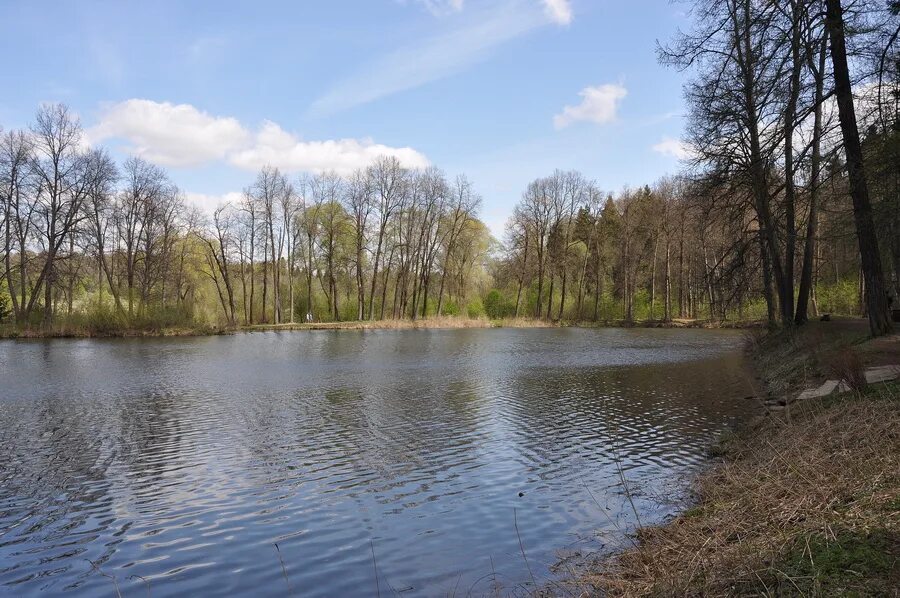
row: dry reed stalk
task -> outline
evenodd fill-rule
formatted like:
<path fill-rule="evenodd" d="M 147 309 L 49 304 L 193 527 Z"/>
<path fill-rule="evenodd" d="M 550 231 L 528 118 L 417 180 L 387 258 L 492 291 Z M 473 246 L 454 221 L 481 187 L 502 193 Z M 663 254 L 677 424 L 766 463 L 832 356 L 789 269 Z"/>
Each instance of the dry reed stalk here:
<path fill-rule="evenodd" d="M 835 542 L 841 532 L 865 534 L 881 529 L 892 538 L 900 538 L 900 402 L 889 400 L 855 400 L 829 408 L 821 407 L 791 421 L 769 421 L 735 448 L 730 458 L 699 477 L 699 505 L 664 526 L 639 530 L 640 547 L 595 565 L 580 581 L 590 583 L 593 592 L 625 596 L 662 595 L 690 595 L 719 596 L 750 591 L 799 592 L 811 581 L 792 577 L 778 566 L 792 551 L 810 541 Z"/>

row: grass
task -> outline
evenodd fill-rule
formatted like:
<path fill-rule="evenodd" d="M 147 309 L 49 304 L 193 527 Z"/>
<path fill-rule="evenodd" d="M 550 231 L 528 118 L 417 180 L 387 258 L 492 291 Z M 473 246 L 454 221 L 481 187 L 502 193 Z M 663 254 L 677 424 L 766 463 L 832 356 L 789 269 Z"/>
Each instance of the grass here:
<path fill-rule="evenodd" d="M 157 336 L 195 336 L 244 331 L 360 330 L 367 329 L 446 329 L 469 328 L 534 328 L 567 327 L 602 328 L 609 327 L 624 328 L 758 328 L 763 324 L 755 321 L 725 322 L 686 319 L 660 320 L 637 320 L 629 322 L 624 320 L 584 321 L 558 321 L 527 317 L 508 317 L 491 319 L 485 316 L 459 315 L 432 316 L 415 320 L 405 319 L 328 321 L 309 323 L 298 322 L 294 323 L 242 325 L 233 326 L 214 325 L 185 318 L 152 317 L 138 318 L 128 321 L 111 312 L 103 311 L 98 313 L 77 314 L 60 319 L 48 329 L 38 321 L 22 326 L 9 322 L 0 324 L 0 338 L 110 337 Z"/>
<path fill-rule="evenodd" d="M 97 338 L 122 337 L 191 336 L 220 334 L 226 330 L 174 314 L 159 314 L 129 318 L 108 312 L 94 312 L 86 314 L 76 314 L 71 316 L 58 318 L 48 327 L 40 323 L 29 323 L 22 325 L 11 323 L 0 324 L 0 338 L 25 339 L 48 338 Z"/>
<path fill-rule="evenodd" d="M 104 338 L 205 336 L 227 333 L 228 330 L 206 325 L 144 328 L 130 327 L 117 328 L 113 330 L 101 330 L 67 324 L 58 324 L 48 329 L 41 327 L 0 327 L 0 339 L 31 339 L 54 338 Z"/>
<path fill-rule="evenodd" d="M 618 328 L 691 328 L 714 329 L 760 329 L 766 327 L 766 322 L 759 320 L 731 320 L 725 321 L 704 319 L 674 318 L 669 320 L 655 319 L 637 319 L 630 321 L 622 319 L 602 320 L 595 321 L 587 320 L 578 320 L 566 321 L 566 325 L 591 328 L 613 327 Z"/>
<path fill-rule="evenodd" d="M 131 322 L 108 314 L 96 315 L 91 314 L 60 319 L 49 328 L 36 324 L 21 326 L 10 323 L 0 324 L 0 338 L 67 338 L 178 336 L 190 336 L 211 335 L 243 331 L 363 330 L 374 329 L 386 330 L 409 329 L 510 328 L 537 328 L 554 327 L 560 324 L 538 319 L 526 318 L 510 318 L 498 320 L 452 316 L 432 317 L 414 320 L 404 319 L 390 319 L 386 320 L 271 324 L 263 324 L 244 326 L 217 326 L 185 319 L 145 318 L 135 318 Z"/>
<path fill-rule="evenodd" d="M 790 579 L 805 580 L 804 585 L 816 594 L 854 594 L 889 593 L 900 581 L 895 574 L 896 561 L 900 556 L 900 543 L 896 534 L 881 529 L 872 531 L 861 531 L 833 530 L 831 539 L 816 536 L 794 546 L 784 559 L 784 575 Z M 885 580 L 883 584 L 877 580 Z"/>
<path fill-rule="evenodd" d="M 802 327 L 772 332 L 761 330 L 747 330 L 746 343 L 758 376 L 771 395 L 778 397 L 791 397 L 803 389 L 819 385 L 825 378 L 839 378 L 840 374 L 834 371 L 836 363 L 854 357 L 861 358 L 860 366 L 879 365 L 887 362 L 900 364 L 900 357 L 894 362 L 894 356 L 868 339 L 868 322 L 858 318 L 837 318 L 829 322 L 809 322 Z"/>
<path fill-rule="evenodd" d="M 862 392 L 834 396 L 822 401 L 800 403 L 780 417 L 772 417 L 727 438 L 715 448 L 712 468 L 698 476 L 695 487 L 698 498 L 696 504 L 666 525 L 639 530 L 637 546 L 615 556 L 597 559 L 576 581 L 582 593 L 621 596 L 685 595 L 704 596 L 749 595 L 846 596 L 897 596 L 900 585 L 900 383 L 870 385 Z M 841 328 L 828 338 L 827 347 L 810 343 L 818 334 L 813 327 L 800 335 L 760 338 L 756 347 L 764 378 L 782 390 L 793 389 L 801 381 L 821 376 L 826 348 L 855 343 L 855 327 Z M 866 345 L 857 345 L 861 354 L 866 355 Z"/>
<path fill-rule="evenodd" d="M 239 327 L 240 330 L 257 331 L 283 330 L 287 331 L 300 330 L 347 330 L 380 329 L 390 330 L 401 329 L 448 329 L 471 328 L 519 328 L 552 327 L 556 324 L 542 320 L 522 318 L 514 319 L 492 320 L 485 318 L 474 318 L 451 316 L 436 316 L 423 319 L 412 320 L 406 319 L 396 319 L 364 321 L 327 322 L 283 324 L 275 325 L 266 324 Z"/>

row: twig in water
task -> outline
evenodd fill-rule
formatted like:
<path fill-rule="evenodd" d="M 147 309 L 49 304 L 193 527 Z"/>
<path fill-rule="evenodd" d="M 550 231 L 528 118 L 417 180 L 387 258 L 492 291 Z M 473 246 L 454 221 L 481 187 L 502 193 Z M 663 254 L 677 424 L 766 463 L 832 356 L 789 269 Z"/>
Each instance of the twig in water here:
<path fill-rule="evenodd" d="M 497 579 L 494 563 L 492 555 L 490 555 L 491 569 L 493 576 L 492 583 L 494 592 L 498 597 L 500 593 L 500 585 Z"/>
<path fill-rule="evenodd" d="M 632 498 L 632 496 L 628 486 L 620 460 L 615 439 L 613 445 L 613 456 L 623 487 L 626 496 L 635 515 L 639 531 L 643 527 L 638 512 Z M 618 439 L 618 429 L 616 426 L 615 431 L 616 439 Z"/>
<path fill-rule="evenodd" d="M 621 528 L 618 524 L 600 503 L 587 485 L 582 477 L 581 482 L 593 501 L 604 515 L 605 515 L 607 519 L 621 535 L 626 536 Z M 629 541 L 631 542 L 633 546 L 637 547 L 637 544 L 634 538 L 628 536 Z"/>
<path fill-rule="evenodd" d="M 285 565 L 281 556 L 279 547 L 277 543 L 273 543 L 281 566 L 281 567 L 286 584 L 288 589 L 288 593 L 292 595 L 293 593 L 291 585 L 287 574 Z"/>
<path fill-rule="evenodd" d="M 93 570 L 96 570 L 99 574 L 112 580 L 116 593 L 117 597 L 122 598 L 122 596 L 115 576 L 107 574 L 100 569 L 99 565 L 89 559 L 85 559 L 91 564 Z"/>
<path fill-rule="evenodd" d="M 374 540 L 370 540 L 370 543 L 373 560 L 373 566 L 376 584 L 376 592 L 377 598 L 380 598 L 380 590 L 378 576 L 377 567 L 377 563 L 375 555 L 374 544 Z"/>
<path fill-rule="evenodd" d="M 492 585 L 491 595 L 496 596 L 500 596 L 500 590 L 502 585 L 498 580 L 498 575 L 503 576 L 503 574 L 496 573 L 492 556 L 489 556 L 491 564 L 491 572 L 484 575 L 476 579 L 469 588 L 466 594 L 467 597 L 473 595 L 473 590 L 483 581 L 487 579 L 491 579 Z"/>
<path fill-rule="evenodd" d="M 517 523 L 517 515 L 516 508 L 514 508 L 514 524 L 520 548 L 522 555 L 529 572 L 532 582 L 535 587 L 537 586 L 534 575 L 528 562 L 524 547 L 519 531 Z"/>
<path fill-rule="evenodd" d="M 628 487 L 627 481 L 620 463 L 617 460 L 616 462 L 622 484 L 627 498 L 635 515 L 638 527 L 640 530 L 643 527 L 638 511 L 633 501 L 631 493 Z"/>
<path fill-rule="evenodd" d="M 150 598 L 151 595 L 150 580 L 147 579 L 139 575 L 134 574 L 129 577 L 129 579 L 138 579 L 142 581 L 146 584 L 147 594 L 148 598 Z"/>

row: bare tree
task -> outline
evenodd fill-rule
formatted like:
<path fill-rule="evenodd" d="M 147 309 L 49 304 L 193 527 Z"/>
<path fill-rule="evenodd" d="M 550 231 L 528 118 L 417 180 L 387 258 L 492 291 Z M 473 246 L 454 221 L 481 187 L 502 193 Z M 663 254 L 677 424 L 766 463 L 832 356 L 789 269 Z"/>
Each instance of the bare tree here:
<path fill-rule="evenodd" d="M 865 284 L 865 294 L 870 330 L 873 336 L 888 334 L 893 331 L 879 249 L 875 228 L 854 105 L 846 48 L 844 21 L 844 12 L 840 0 L 826 0 L 827 10 L 826 21 L 829 34 L 836 96 L 849 178 L 850 192 Z"/>

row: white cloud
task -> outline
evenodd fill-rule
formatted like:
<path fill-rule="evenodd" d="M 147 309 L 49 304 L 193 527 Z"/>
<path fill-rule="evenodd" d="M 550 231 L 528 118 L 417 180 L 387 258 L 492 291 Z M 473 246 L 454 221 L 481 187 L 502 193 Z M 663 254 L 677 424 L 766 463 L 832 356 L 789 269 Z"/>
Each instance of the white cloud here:
<path fill-rule="evenodd" d="M 366 166 L 381 155 L 396 156 L 406 167 L 417 168 L 426 166 L 430 163 L 423 154 L 409 147 L 393 147 L 375 143 L 370 139 L 350 139 L 306 141 L 284 130 L 275 122 L 265 121 L 258 131 L 251 131 L 234 118 L 212 116 L 188 104 L 175 105 L 142 99 L 132 99 L 105 107 L 98 124 L 86 131 L 91 144 L 110 139 L 125 140 L 125 151 L 161 165 L 178 167 L 195 166 L 216 161 L 224 161 L 243 169 L 256 170 L 268 164 L 289 172 L 319 172 L 333 170 L 343 175 Z"/>
<path fill-rule="evenodd" d="M 559 25 L 566 25 L 570 24 L 573 18 L 573 14 L 569 0 L 542 0 L 545 12 L 549 18 Z"/>
<path fill-rule="evenodd" d="M 339 174 L 345 175 L 370 164 L 379 156 L 395 156 L 403 165 L 413 168 L 423 168 L 429 165 L 427 158 L 416 150 L 408 147 L 396 148 L 374 143 L 371 139 L 345 139 L 321 141 L 303 141 L 282 129 L 276 124 L 267 120 L 257 134 L 253 145 L 230 156 L 230 162 L 234 165 L 247 170 L 256 170 L 268 164 L 290 172 L 297 171 L 320 172 L 333 170 Z"/>
<path fill-rule="evenodd" d="M 543 0 L 544 12 L 535 0 L 507 2 L 487 11 L 467 11 L 471 14 L 462 26 L 394 51 L 374 61 L 349 77 L 340 81 L 326 93 L 314 101 L 308 111 L 311 116 L 326 116 L 361 105 L 450 76 L 486 58 L 497 47 L 552 22 L 563 24 L 571 22 L 571 10 L 566 0 Z"/>
<path fill-rule="evenodd" d="M 187 104 L 160 103 L 143 99 L 131 99 L 105 107 L 98 124 L 86 131 L 91 144 L 112 138 L 126 139 L 131 145 L 125 148 L 127 152 L 165 166 L 194 166 L 216 159 L 224 158 L 228 152 L 239 147 L 249 139 L 248 133 L 235 118 L 214 117 Z"/>
<path fill-rule="evenodd" d="M 690 146 L 679 140 L 666 136 L 659 142 L 652 146 L 652 151 L 681 160 L 685 160 L 691 158 L 694 154 Z"/>
<path fill-rule="evenodd" d="M 615 120 L 618 107 L 620 102 L 627 94 L 626 88 L 619 84 L 605 84 L 603 85 L 585 88 L 578 94 L 583 98 L 581 103 L 576 106 L 565 106 L 562 112 L 554 116 L 554 124 L 557 129 L 564 128 L 578 121 L 585 121 L 603 124 L 611 122 Z"/>
<path fill-rule="evenodd" d="M 415 0 L 415 2 L 421 5 L 433 15 L 436 16 L 444 16 L 448 14 L 459 12 L 464 8 L 464 0 Z"/>
<path fill-rule="evenodd" d="M 220 206 L 229 203 L 236 206 L 241 200 L 244 194 L 238 192 L 230 192 L 220 195 L 215 195 L 193 192 L 185 192 L 185 197 L 187 202 L 197 207 L 206 214 L 211 214 Z"/>

